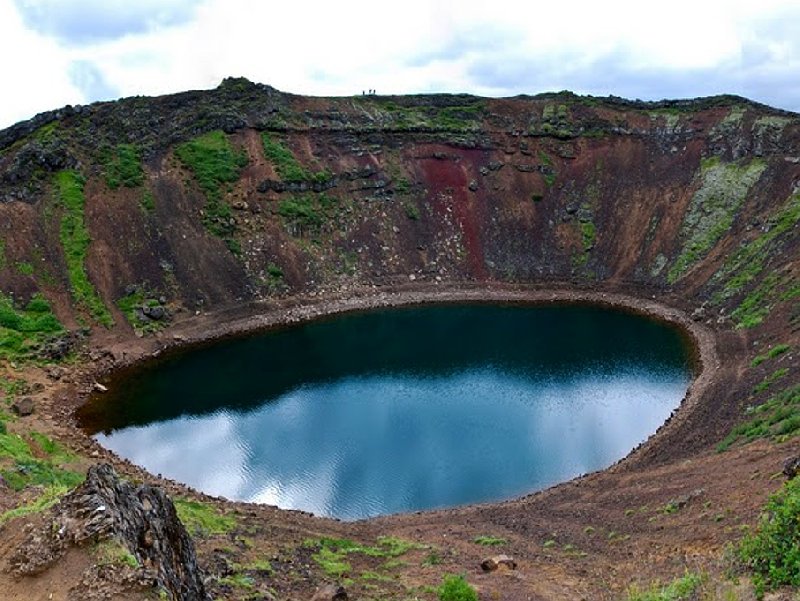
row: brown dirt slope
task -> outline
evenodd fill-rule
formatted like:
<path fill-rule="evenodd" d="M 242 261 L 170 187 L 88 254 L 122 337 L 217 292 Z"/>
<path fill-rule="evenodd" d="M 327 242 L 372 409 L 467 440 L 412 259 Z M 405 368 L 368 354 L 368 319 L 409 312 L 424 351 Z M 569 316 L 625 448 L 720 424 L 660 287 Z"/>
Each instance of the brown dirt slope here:
<path fill-rule="evenodd" d="M 798 446 L 790 436 L 771 436 L 718 453 L 716 447 L 750 410 L 798 384 L 800 165 L 800 118 L 735 96 L 647 103 L 556 94 L 498 100 L 456 95 L 395 97 L 305 98 L 232 78 L 215 90 L 60 109 L 0 132 L 0 395 L 10 401 L 32 395 L 38 407 L 34 416 L 6 421 L 44 459 L 30 432 L 42 431 L 71 449 L 78 473 L 102 456 L 133 478 L 160 483 L 179 496 L 196 495 L 109 455 L 75 429 L 72 414 L 98 380 L 121 366 L 181 344 L 350 307 L 459 298 L 587 298 L 635 307 L 680 322 L 694 334 L 704 367 L 682 407 L 649 442 L 616 467 L 517 501 L 346 525 L 264 507 L 241 506 L 199 497 L 232 518 L 230 529 L 196 536 L 200 563 L 217 598 L 306 599 L 326 581 L 344 581 L 352 598 L 431 598 L 443 574 L 464 572 L 485 599 L 617 599 L 630 584 L 672 579 L 688 570 L 712 575 L 705 585 L 710 598 L 745 594 L 722 578 L 724 546 L 740 537 L 778 482 L 781 460 Z M 110 590 L 98 584 L 81 588 L 82 577 L 96 583 L 98 559 L 91 549 L 29 582 L 8 572 L 0 575 L 0 589 L 43 599 Z M 397 536 L 418 545 L 390 558 L 350 552 L 346 568 L 325 572 L 318 545 L 323 535 L 375 546 L 381 536 Z M 472 542 L 480 534 L 506 539 L 500 550 L 514 555 L 520 567 L 509 574 L 482 574 L 477 563 L 490 551 Z M 1 525 L 0 563 L 13 551 L 33 515 Z M 0 512 L 40 498 L 41 487 L 0 488 Z M 23 320 L 43 298 L 65 330 Z M 687 499 L 678 511 L 663 511 L 674 500 Z M 13 458 L 2 456 L 2 469 L 13 469 Z"/>

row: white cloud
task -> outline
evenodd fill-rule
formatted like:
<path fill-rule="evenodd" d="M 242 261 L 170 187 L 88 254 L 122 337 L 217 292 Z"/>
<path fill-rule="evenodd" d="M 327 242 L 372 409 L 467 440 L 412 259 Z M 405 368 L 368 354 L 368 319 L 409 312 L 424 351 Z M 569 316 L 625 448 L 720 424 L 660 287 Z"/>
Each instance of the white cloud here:
<path fill-rule="evenodd" d="M 740 0 L 675 1 L 655 8 L 640 1 L 502 2 L 488 3 L 476 0 L 409 0 L 403 4 L 381 5 L 366 1 L 265 3 L 252 0 L 173 0 L 169 2 L 107 3 L 94 0 L 58 4 L 57 14 L 41 22 L 31 21 L 41 7 L 54 5 L 53 0 L 18 0 L 28 21 L 23 20 L 10 0 L 0 0 L 0 51 L 18 59 L 4 63 L 4 88 L 15 90 L 14 98 L 0 101 L 0 125 L 69 103 L 92 101 L 115 90 L 121 95 L 158 94 L 215 86 L 225 76 L 243 76 L 290 92 L 323 95 L 357 94 L 372 87 L 383 93 L 441 91 L 504 95 L 566 89 L 599 95 L 612 94 L 652 99 L 737 92 L 785 108 L 800 110 L 800 89 L 794 84 L 800 60 L 800 44 L 795 39 L 795 26 L 800 20 L 800 7 L 788 0 L 763 0 L 757 4 Z M 97 85 L 74 86 L 69 77 L 69 65 L 78 63 Z M 88 7 L 96 7 L 87 23 L 80 22 Z"/>

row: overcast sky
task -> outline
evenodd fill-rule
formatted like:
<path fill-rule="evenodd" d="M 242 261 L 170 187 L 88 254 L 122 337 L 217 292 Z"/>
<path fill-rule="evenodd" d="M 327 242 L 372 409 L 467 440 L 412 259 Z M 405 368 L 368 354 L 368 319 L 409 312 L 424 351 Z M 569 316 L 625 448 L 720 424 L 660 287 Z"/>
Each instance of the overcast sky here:
<path fill-rule="evenodd" d="M 215 87 L 225 76 L 242 76 L 289 92 L 317 95 L 350 95 L 371 88 L 385 94 L 440 91 L 502 96 L 569 89 L 578 93 L 656 99 L 734 93 L 785 109 L 800 111 L 800 3 L 796 0 L 672 0 L 667 2 L 554 0 L 503 1 L 445 0 L 362 1 L 258 0 L 0 0 L 0 49 L 1 54 L 0 128 L 65 104 L 81 104 L 133 95 L 150 95 Z"/>

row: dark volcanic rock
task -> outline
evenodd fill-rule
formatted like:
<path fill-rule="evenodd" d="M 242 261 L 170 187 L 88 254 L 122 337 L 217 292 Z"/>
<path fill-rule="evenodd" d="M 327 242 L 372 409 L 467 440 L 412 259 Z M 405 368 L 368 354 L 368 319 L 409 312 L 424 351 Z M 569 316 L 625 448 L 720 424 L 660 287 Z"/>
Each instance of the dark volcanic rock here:
<path fill-rule="evenodd" d="M 140 585 L 149 584 L 167 591 L 173 599 L 184 601 L 204 601 L 208 599 L 197 563 L 193 543 L 179 519 L 172 502 L 163 490 L 148 485 L 136 486 L 119 478 L 111 466 L 100 464 L 91 467 L 84 483 L 66 496 L 52 509 L 49 517 L 41 528 L 30 533 L 26 541 L 16 550 L 9 563 L 14 572 L 19 575 L 31 575 L 44 571 L 62 556 L 69 547 L 114 540 L 126 548 L 136 559 L 139 565 L 137 579 Z"/>
<path fill-rule="evenodd" d="M 800 456 L 794 456 L 789 458 L 784 462 L 783 469 L 783 474 L 789 479 L 795 478 L 800 470 Z"/>
<path fill-rule="evenodd" d="M 33 401 L 30 397 L 25 397 L 16 401 L 12 404 L 12 408 L 15 413 L 20 416 L 27 416 L 32 414 L 35 409 L 35 405 Z"/>

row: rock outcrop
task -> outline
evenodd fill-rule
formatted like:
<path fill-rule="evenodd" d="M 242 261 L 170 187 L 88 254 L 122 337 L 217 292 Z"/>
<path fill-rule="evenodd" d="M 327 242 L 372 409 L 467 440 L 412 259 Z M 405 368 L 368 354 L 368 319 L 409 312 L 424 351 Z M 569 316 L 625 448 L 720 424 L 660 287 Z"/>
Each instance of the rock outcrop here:
<path fill-rule="evenodd" d="M 168 593 L 172 599 L 183 601 L 204 601 L 208 599 L 197 564 L 193 543 L 177 515 L 174 505 L 163 490 L 148 485 L 136 486 L 119 478 L 111 466 L 101 463 L 91 467 L 83 484 L 63 498 L 50 512 L 41 527 L 31 532 L 9 561 L 11 569 L 20 576 L 37 574 L 49 568 L 72 546 L 80 546 L 107 541 L 122 547 L 126 566 L 131 569 L 121 578 L 115 575 L 116 585 L 126 587 L 152 588 Z"/>

